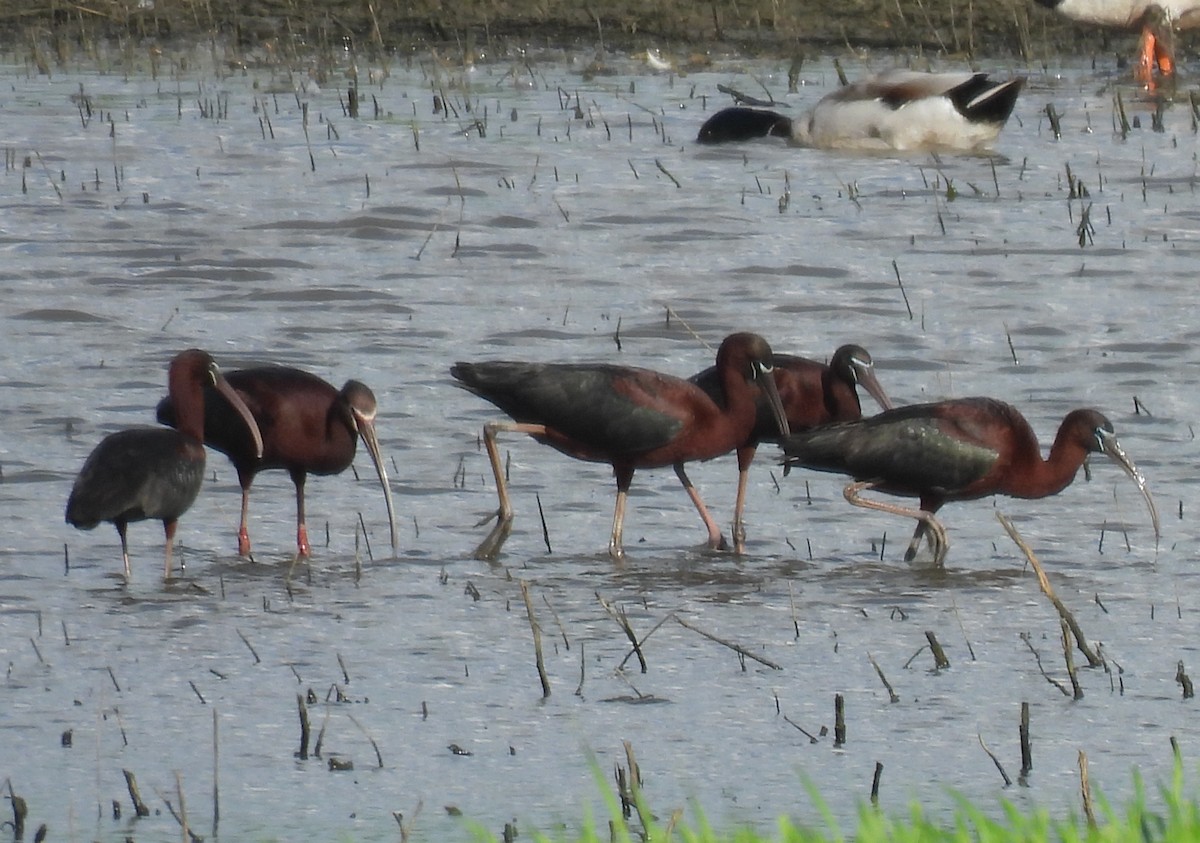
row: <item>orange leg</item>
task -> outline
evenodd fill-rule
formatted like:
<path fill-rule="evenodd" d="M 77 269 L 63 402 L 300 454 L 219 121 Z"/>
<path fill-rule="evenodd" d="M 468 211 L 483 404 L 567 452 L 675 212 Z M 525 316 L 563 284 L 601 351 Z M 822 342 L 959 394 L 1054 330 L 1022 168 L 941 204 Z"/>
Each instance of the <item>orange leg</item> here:
<path fill-rule="evenodd" d="M 1140 83 L 1152 86 L 1154 71 L 1156 63 L 1156 49 L 1157 39 L 1151 29 L 1147 28 L 1143 30 L 1139 45 L 1137 64 L 1135 70 L 1135 77 Z"/>

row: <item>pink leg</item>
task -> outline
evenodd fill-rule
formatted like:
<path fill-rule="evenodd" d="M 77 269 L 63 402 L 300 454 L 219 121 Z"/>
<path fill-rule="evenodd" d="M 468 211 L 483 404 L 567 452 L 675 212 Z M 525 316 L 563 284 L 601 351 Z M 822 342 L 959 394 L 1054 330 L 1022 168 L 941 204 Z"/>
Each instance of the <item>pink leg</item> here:
<path fill-rule="evenodd" d="M 164 581 L 170 581 L 173 573 L 172 569 L 173 545 L 177 527 L 177 521 L 173 519 L 164 520 L 165 545 L 165 566 Z"/>
<path fill-rule="evenodd" d="M 699 493 L 688 477 L 683 463 L 676 463 L 673 467 L 679 479 L 703 521 L 707 531 L 707 544 L 709 548 L 724 550 L 728 547 L 717 524 L 710 514 Z"/>

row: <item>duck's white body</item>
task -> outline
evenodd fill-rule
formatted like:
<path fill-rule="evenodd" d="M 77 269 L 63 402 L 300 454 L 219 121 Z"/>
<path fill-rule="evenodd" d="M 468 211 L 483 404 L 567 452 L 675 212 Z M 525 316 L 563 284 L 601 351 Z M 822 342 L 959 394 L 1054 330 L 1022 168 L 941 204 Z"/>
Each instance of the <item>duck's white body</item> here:
<path fill-rule="evenodd" d="M 1024 79 L 993 81 L 986 74 L 966 72 L 938 73 L 892 70 L 841 88 L 825 96 L 802 117 L 790 119 L 771 111 L 734 107 L 714 114 L 702 127 L 697 140 L 708 143 L 741 140 L 772 135 L 788 137 L 793 144 L 825 149 L 910 151 L 936 149 L 975 151 L 986 149 L 994 143 L 1012 111 Z"/>
<path fill-rule="evenodd" d="M 954 149 L 972 151 L 986 148 L 994 144 L 1009 115 L 1023 79 L 993 82 L 983 74 L 963 73 L 927 73 L 895 69 L 844 87 L 822 98 L 807 114 L 792 122 L 792 141 L 801 145 L 827 149 L 894 150 Z"/>

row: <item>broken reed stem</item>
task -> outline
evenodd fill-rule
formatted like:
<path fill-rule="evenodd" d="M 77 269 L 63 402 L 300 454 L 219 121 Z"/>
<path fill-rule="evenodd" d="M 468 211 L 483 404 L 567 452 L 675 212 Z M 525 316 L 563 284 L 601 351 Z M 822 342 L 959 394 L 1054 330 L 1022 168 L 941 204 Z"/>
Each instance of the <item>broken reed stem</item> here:
<path fill-rule="evenodd" d="M 682 185 L 665 167 L 657 157 L 655 163 L 656 167 L 673 182 L 677 189 L 681 189 Z"/>
<path fill-rule="evenodd" d="M 123 769 L 122 772 L 126 780 L 127 788 L 137 816 L 142 818 L 150 815 L 149 809 L 141 798 L 134 773 L 127 769 Z"/>
<path fill-rule="evenodd" d="M 309 743 L 311 734 L 308 709 L 303 695 L 298 693 L 297 698 L 301 731 L 300 742 L 300 746 L 297 755 L 301 760 L 307 760 L 309 753 Z"/>
<path fill-rule="evenodd" d="M 359 721 L 352 715 L 352 714 L 346 713 L 351 721 L 362 733 L 369 741 L 375 753 L 377 760 L 377 769 L 383 769 L 384 767 L 380 750 L 376 741 Z"/>
<path fill-rule="evenodd" d="M 1012 782 L 998 758 L 990 749 L 986 744 L 981 733 L 977 733 L 977 737 L 980 745 L 996 767 L 1003 779 L 1006 787 L 1010 786 Z"/>
<path fill-rule="evenodd" d="M 9 797 L 13 811 L 13 839 L 20 841 L 23 837 L 25 826 L 25 822 L 28 810 L 26 801 L 23 797 L 17 796 L 13 790 L 11 780 L 8 781 Z"/>
<path fill-rule="evenodd" d="M 835 694 L 835 722 L 834 733 L 835 737 L 834 744 L 835 748 L 844 746 L 846 739 L 845 707 L 843 694 Z"/>
<path fill-rule="evenodd" d="M 1177 666 L 1176 681 L 1181 685 L 1183 699 L 1189 699 L 1194 697 L 1194 690 L 1192 681 L 1185 671 L 1184 662 L 1179 660 Z"/>
<path fill-rule="evenodd" d="M 884 674 L 881 668 L 871 654 L 868 652 L 868 659 L 888 692 L 891 704 L 895 704 L 901 700 L 896 693 Z"/>
<path fill-rule="evenodd" d="M 174 774 L 175 778 L 177 796 L 179 803 L 179 815 L 177 818 L 181 827 L 181 831 L 184 843 L 187 843 L 188 839 L 195 836 L 191 834 L 187 819 L 186 804 L 182 785 L 181 774 L 176 770 Z"/>
<path fill-rule="evenodd" d="M 897 261 L 893 259 L 892 264 L 897 280 L 910 320 L 910 321 L 914 319 L 914 314 L 910 304 L 902 282 L 900 273 Z"/>
<path fill-rule="evenodd" d="M 219 801 L 219 720 L 217 708 L 212 710 L 213 724 L 213 811 L 212 834 L 215 838 L 217 834 L 220 816 Z"/>
<path fill-rule="evenodd" d="M 1078 700 L 1083 698 L 1084 694 L 1079 683 L 1073 658 L 1072 635 L 1066 620 L 1060 620 L 1062 635 L 1062 642 L 1066 666 L 1073 692 L 1073 699 Z"/>
<path fill-rule="evenodd" d="M 1094 812 L 1088 772 L 1088 760 L 1085 752 L 1081 749 L 1078 753 L 1078 764 L 1080 772 L 1080 786 L 1083 805 L 1085 814 L 1089 828 L 1096 828 L 1097 824 Z"/>
<path fill-rule="evenodd" d="M 882 763 L 877 761 L 875 765 L 870 795 L 870 800 L 872 805 L 878 805 L 878 800 L 879 790 L 883 767 Z"/>
<path fill-rule="evenodd" d="M 781 666 L 765 658 L 748 651 L 745 648 L 716 636 L 689 623 L 677 615 L 673 618 L 682 626 L 728 648 L 733 650 L 740 655 L 758 662 L 774 670 L 783 670 Z"/>
<path fill-rule="evenodd" d="M 1030 711 L 1028 702 L 1024 700 L 1021 704 L 1021 710 L 1019 732 L 1022 763 L 1020 775 L 1024 779 L 1032 770 L 1032 755 L 1030 739 Z"/>
<path fill-rule="evenodd" d="M 622 669 L 630 657 L 640 653 L 640 647 L 644 646 L 645 642 L 667 622 L 676 618 L 673 613 L 665 616 L 656 623 L 642 638 L 638 640 L 635 648 L 631 648 L 619 664 L 617 670 Z"/>
<path fill-rule="evenodd" d="M 1072 614 L 1057 596 L 1043 568 L 1031 549 L 1007 517 L 997 511 L 997 518 L 1033 568 L 1038 579 L 1040 588 L 1055 607 L 1063 620 L 1068 624 L 1074 637 L 1075 644 L 1088 660 L 1089 666 L 1094 667 L 1100 666 L 1104 663 L 1094 652 L 1088 644 L 1078 624 Z"/>
<path fill-rule="evenodd" d="M 927 630 L 925 634 L 935 660 L 935 666 L 938 670 L 950 668 L 950 662 L 932 630 Z"/>
<path fill-rule="evenodd" d="M 554 621 L 558 628 L 564 643 L 565 649 L 569 652 L 571 648 L 570 642 L 565 629 L 558 614 L 550 602 L 547 596 L 543 592 L 543 601 L 549 610 Z"/>
<path fill-rule="evenodd" d="M 596 597 L 602 607 L 606 612 L 621 628 L 632 645 L 633 653 L 637 655 L 642 673 L 646 673 L 648 669 L 647 664 L 641 649 L 640 643 L 633 630 L 624 609 L 615 609 L 597 592 Z M 622 667 L 628 658 L 622 661 Z M 660 621 L 659 626 L 666 620 Z"/>
<path fill-rule="evenodd" d="M 552 554 L 552 549 L 546 520 L 542 503 L 540 500 L 540 494 L 535 493 L 535 497 L 537 504 L 542 530 L 543 538 L 548 554 Z"/>
<path fill-rule="evenodd" d="M 544 698 L 548 698 L 551 694 L 551 690 L 544 664 L 540 627 L 536 619 L 532 601 L 529 592 L 528 583 L 521 579 L 519 583 L 531 628 L 534 643 L 536 667 L 542 688 Z"/>
<path fill-rule="evenodd" d="M 629 776 L 629 789 L 632 796 L 633 805 L 637 812 L 644 829 L 648 830 L 652 827 L 651 823 L 654 818 L 643 815 L 643 801 L 641 793 L 642 781 L 640 771 L 634 752 L 631 741 L 623 740 L 623 745 L 626 757 Z"/>

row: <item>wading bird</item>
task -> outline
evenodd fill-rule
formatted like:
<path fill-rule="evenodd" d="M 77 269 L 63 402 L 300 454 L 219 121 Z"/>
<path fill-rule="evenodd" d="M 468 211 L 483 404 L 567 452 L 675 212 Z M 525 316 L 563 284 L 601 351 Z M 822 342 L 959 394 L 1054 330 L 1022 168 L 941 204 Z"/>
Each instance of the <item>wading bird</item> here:
<path fill-rule="evenodd" d="M 496 441 L 498 431 L 524 432 L 574 458 L 611 464 L 616 478 L 617 494 L 609 552 L 614 559 L 623 559 L 622 531 L 627 494 L 636 469 L 674 466 L 711 533 L 716 528 L 699 495 L 682 472 L 683 462 L 715 458 L 744 444 L 757 424 L 759 393 L 765 394 L 781 434 L 789 432 L 774 380 L 770 376 L 773 355 L 766 340 L 752 333 L 735 333 L 725 338 L 717 353 L 716 368 L 725 402 L 718 403 L 693 382 L 646 369 L 600 364 L 545 364 L 503 361 L 455 364 L 450 371 L 463 387 L 496 405 L 515 420 L 489 422 L 484 428 L 484 440 L 495 477 L 499 500 L 498 523 L 475 551 L 476 558 L 493 560 L 510 532 L 513 515 Z"/>
<path fill-rule="evenodd" d="M 227 384 L 209 353 L 193 348 L 177 355 L 171 362 L 168 374 L 169 394 L 177 409 L 178 429 L 144 428 L 122 430 L 106 436 L 89 455 L 73 486 L 66 508 L 66 521 L 79 529 L 93 529 L 100 521 L 111 521 L 119 532 L 126 581 L 131 575 L 126 534 L 128 522 L 150 519 L 162 520 L 165 534 L 165 579 L 172 575 L 172 549 L 178 518 L 191 507 L 202 486 L 205 462 L 204 435 L 206 384 L 227 399 L 249 448 L 262 452 L 262 439 L 250 411 Z"/>
<path fill-rule="evenodd" d="M 915 518 L 920 522 L 906 553 L 906 562 L 914 559 L 922 537 L 928 532 L 935 565 L 943 564 L 948 545 L 945 530 L 934 515 L 945 502 L 977 499 L 999 493 L 1020 498 L 1040 498 L 1056 494 L 1068 486 L 1090 453 L 1102 453 L 1111 458 L 1135 481 L 1149 508 L 1156 538 L 1160 535 L 1158 515 L 1144 477 L 1121 448 L 1109 420 L 1093 409 L 1077 409 L 1064 417 L 1047 457 L 1043 460 L 1035 433 L 1021 414 L 1009 404 L 990 398 L 968 398 L 896 408 L 857 422 L 830 425 L 785 437 L 782 443 L 787 465 L 850 475 L 858 481 L 846 487 L 844 495 L 853 504 Z M 920 498 L 920 510 L 863 498 L 859 493 L 872 488 L 888 494 Z"/>
<path fill-rule="evenodd" d="M 262 447 L 257 452 L 229 403 L 215 396 L 205 402 L 205 443 L 228 456 L 237 472 L 242 491 L 242 503 L 238 539 L 239 553 L 244 556 L 251 552 L 247 524 L 249 492 L 255 477 L 261 470 L 287 469 L 295 487 L 297 518 L 297 556 L 306 557 L 312 553 L 306 529 L 304 492 L 307 475 L 335 475 L 351 466 L 360 436 L 371 458 L 384 493 L 393 552 L 397 550 L 398 534 L 389 484 L 374 425 L 377 408 L 375 396 L 367 386 L 356 380 L 347 381 L 340 391 L 322 379 L 307 372 L 283 366 L 268 366 L 227 372 L 226 380 L 255 418 L 262 433 Z M 156 415 L 161 423 L 175 426 L 178 415 L 173 394 L 159 402 Z"/>
<path fill-rule="evenodd" d="M 1172 77 L 1175 72 L 1175 31 L 1200 26 L 1200 0 L 1079 0 L 1036 0 L 1039 4 L 1073 20 L 1083 23 L 1140 32 L 1138 51 L 1135 68 L 1135 77 L 1143 84 L 1154 88 L 1154 75 L 1156 68 L 1163 77 Z"/>
<path fill-rule="evenodd" d="M 772 111 L 738 106 L 720 110 L 703 124 L 696 139 L 702 143 L 717 143 L 771 136 L 787 137 L 795 145 L 826 149 L 869 150 L 937 150 L 982 151 L 993 145 L 1015 106 L 1024 78 L 996 82 L 983 73 L 958 72 L 930 73 L 896 69 L 870 77 L 832 91 L 801 117 L 794 120 Z"/>
<path fill-rule="evenodd" d="M 859 420 L 862 414 L 857 388 L 860 384 L 884 410 L 893 407 L 875 375 L 873 360 L 865 349 L 857 345 L 843 345 L 837 349 L 828 364 L 797 356 L 774 354 L 772 374 L 791 432 L 798 432 L 834 422 Z M 757 423 L 748 440 L 737 448 L 739 476 L 732 534 L 735 553 L 745 552 L 744 508 L 749 469 L 760 441 L 777 442 L 780 437 L 779 428 L 768 405 L 760 399 Z M 711 367 L 690 378 L 717 402 L 723 401 L 717 370 Z M 727 546 L 716 525 L 710 525 L 709 547 L 722 549 Z M 686 489 L 691 485 L 681 465 L 675 468 Z"/>

